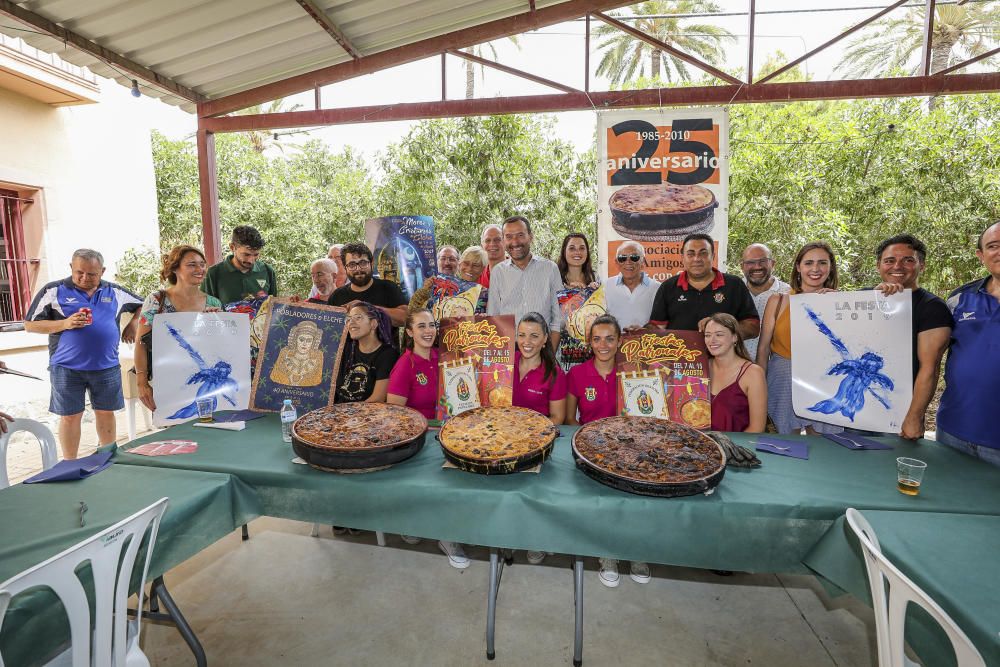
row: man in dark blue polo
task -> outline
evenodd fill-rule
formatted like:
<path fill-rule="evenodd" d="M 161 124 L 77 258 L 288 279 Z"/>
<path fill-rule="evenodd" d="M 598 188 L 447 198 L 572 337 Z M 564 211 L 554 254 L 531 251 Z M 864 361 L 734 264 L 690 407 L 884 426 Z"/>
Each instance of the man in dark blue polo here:
<path fill-rule="evenodd" d="M 27 313 L 25 328 L 27 332 L 47 334 L 49 339 L 51 393 L 49 411 L 60 416 L 59 437 L 64 459 L 76 458 L 79 448 L 81 425 L 87 391 L 95 414 L 99 445 L 114 443 L 116 437 L 115 411 L 124 408 L 118 353 L 118 341 L 133 342 L 138 318 L 133 317 L 119 336 L 121 313 L 136 313 L 142 305 L 143 299 L 115 284 L 102 280 L 105 269 L 102 255 L 94 250 L 80 249 L 71 256 L 71 277 L 48 283 L 36 295 Z"/>
<path fill-rule="evenodd" d="M 1000 308 L 1000 220 L 987 228 L 979 237 L 976 254 L 989 273 L 987 277 L 973 281 L 953 291 L 946 302 L 954 318 L 950 348 L 945 371 L 945 388 L 937 414 L 937 441 L 1000 467 L 1000 429 L 997 425 L 997 398 L 1000 394 Z"/>

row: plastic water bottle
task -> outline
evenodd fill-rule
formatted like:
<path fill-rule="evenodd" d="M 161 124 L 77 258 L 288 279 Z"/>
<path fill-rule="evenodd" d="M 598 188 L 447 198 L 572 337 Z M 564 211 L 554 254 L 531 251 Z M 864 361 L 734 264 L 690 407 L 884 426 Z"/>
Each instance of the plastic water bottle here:
<path fill-rule="evenodd" d="M 295 407 L 290 399 L 285 399 L 282 407 L 280 411 L 280 416 L 282 432 L 282 438 L 284 442 L 291 442 L 291 434 L 292 426 L 297 418 L 297 412 Z"/>

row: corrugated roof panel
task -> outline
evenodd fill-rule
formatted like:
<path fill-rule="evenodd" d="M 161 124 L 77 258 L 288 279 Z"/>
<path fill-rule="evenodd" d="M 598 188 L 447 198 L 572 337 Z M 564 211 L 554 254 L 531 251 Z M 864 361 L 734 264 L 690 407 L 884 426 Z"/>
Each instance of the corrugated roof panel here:
<path fill-rule="evenodd" d="M 344 57 L 344 51 L 324 32 L 306 37 L 298 37 L 280 42 L 273 42 L 265 47 L 261 45 L 253 51 L 248 51 L 228 59 L 214 58 L 199 68 L 185 73 L 181 80 L 195 87 L 214 89 L 218 81 L 242 72 L 270 71 L 276 62 L 293 61 L 297 58 L 330 62 Z M 317 58 L 309 54 L 316 54 Z"/>

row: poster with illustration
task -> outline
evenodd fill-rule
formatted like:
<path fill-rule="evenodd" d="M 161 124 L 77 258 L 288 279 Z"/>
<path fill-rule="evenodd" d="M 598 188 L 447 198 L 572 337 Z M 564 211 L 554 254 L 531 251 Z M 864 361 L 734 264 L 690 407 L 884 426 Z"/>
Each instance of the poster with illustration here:
<path fill-rule="evenodd" d="M 441 367 L 437 419 L 444 420 L 454 415 L 448 411 L 449 406 L 444 399 L 446 388 L 444 384 L 446 363 L 462 362 L 472 364 L 475 369 L 475 384 L 481 406 L 512 406 L 513 388 L 513 370 L 516 327 L 513 315 L 493 316 L 476 315 L 472 317 L 446 319 L 441 322 L 439 338 L 439 363 Z"/>
<path fill-rule="evenodd" d="M 374 271 L 379 277 L 397 283 L 408 301 L 424 283 L 425 279 L 436 273 L 436 255 L 433 217 L 425 216 L 390 216 L 367 220 L 365 224 L 366 243 L 372 251 L 374 258 Z"/>
<path fill-rule="evenodd" d="M 436 275 L 430 279 L 427 307 L 432 311 L 436 322 L 447 318 L 468 317 L 486 312 L 488 290 L 479 284 L 461 279 L 454 276 Z"/>
<path fill-rule="evenodd" d="M 861 291 L 793 295 L 789 303 L 792 341 L 792 395 L 794 413 L 803 418 L 857 429 L 898 433 L 912 400 L 912 303 L 910 290 L 887 297 L 874 290 Z"/>
<path fill-rule="evenodd" d="M 464 412 L 481 406 L 480 397 L 477 387 L 477 376 L 476 367 L 473 361 L 468 359 L 440 363 L 441 405 L 444 413 L 450 416 L 455 416 Z"/>
<path fill-rule="evenodd" d="M 665 405 L 665 418 L 697 428 L 708 428 L 711 424 L 711 400 L 708 357 L 702 334 L 696 331 L 680 330 L 666 330 L 647 328 L 624 334 L 616 360 L 616 370 L 620 378 L 651 371 L 657 371 L 662 382 Z M 627 409 L 625 387 L 620 379 L 618 386 L 618 408 L 620 414 L 631 414 Z"/>
<path fill-rule="evenodd" d="M 272 298 L 266 317 L 253 385 L 251 408 L 262 411 L 279 411 L 285 399 L 291 399 L 300 416 L 312 410 L 331 405 L 334 397 L 333 386 L 337 376 L 346 324 L 346 312 L 340 308 L 301 301 L 292 303 L 289 299 Z"/>
<path fill-rule="evenodd" d="M 560 340 L 559 348 L 561 361 L 565 363 L 579 363 L 587 360 L 591 354 L 587 342 L 587 333 L 592 322 L 599 316 L 608 312 L 603 284 L 595 288 L 568 288 L 556 291 L 556 297 L 565 322 L 565 327 Z"/>
<path fill-rule="evenodd" d="M 647 275 L 662 282 L 682 270 L 680 247 L 683 237 L 691 233 L 708 233 L 715 242 L 715 258 L 718 268 L 724 269 L 727 255 L 729 190 L 729 116 L 725 108 L 665 108 L 650 110 L 612 110 L 598 113 L 597 179 L 598 269 L 601 276 L 607 278 L 618 274 L 617 249 L 626 241 L 637 241 L 644 247 Z"/>
<path fill-rule="evenodd" d="M 255 373 L 257 359 L 263 338 L 265 321 L 272 297 L 266 295 L 262 296 L 249 296 L 242 300 L 225 304 L 224 311 L 234 313 L 241 313 L 247 315 L 250 320 L 250 335 L 251 375 Z"/>
<path fill-rule="evenodd" d="M 197 399 L 211 398 L 215 410 L 238 410 L 247 408 L 251 393 L 250 362 L 250 321 L 245 315 L 218 312 L 210 313 L 160 313 L 153 319 L 153 387 L 156 409 L 153 414 L 153 423 L 158 426 L 167 426 L 187 421 L 198 416 Z"/>
<path fill-rule="evenodd" d="M 665 387 L 659 368 L 649 370 L 618 373 L 619 390 L 621 394 L 623 403 L 621 412 L 626 415 L 668 418 L 667 405 Z"/>

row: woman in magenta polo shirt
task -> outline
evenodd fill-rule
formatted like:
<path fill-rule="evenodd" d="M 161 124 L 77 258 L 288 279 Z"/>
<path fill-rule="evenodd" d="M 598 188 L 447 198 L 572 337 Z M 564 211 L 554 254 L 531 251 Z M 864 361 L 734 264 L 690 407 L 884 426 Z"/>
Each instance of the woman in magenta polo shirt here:
<path fill-rule="evenodd" d="M 555 424 L 563 424 L 566 414 L 566 396 L 567 390 L 565 374 L 556 362 L 555 356 L 549 344 L 549 327 L 543 316 L 536 312 L 529 312 L 522 317 L 517 330 L 513 392 L 513 406 L 528 408 L 548 417 Z"/>
<path fill-rule="evenodd" d="M 588 341 L 593 353 L 592 358 L 570 369 L 568 374 L 567 423 L 577 425 L 603 418 L 617 415 L 617 388 L 615 370 L 615 360 L 620 341 L 621 331 L 619 323 L 613 315 L 605 314 L 595 319 L 590 328 Z"/>
<path fill-rule="evenodd" d="M 438 393 L 438 351 L 434 346 L 437 333 L 437 325 L 431 312 L 425 308 L 409 312 L 404 326 L 406 335 L 406 349 L 394 366 L 389 377 L 387 403 L 406 406 L 417 410 L 429 419 L 434 419 Z"/>

